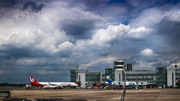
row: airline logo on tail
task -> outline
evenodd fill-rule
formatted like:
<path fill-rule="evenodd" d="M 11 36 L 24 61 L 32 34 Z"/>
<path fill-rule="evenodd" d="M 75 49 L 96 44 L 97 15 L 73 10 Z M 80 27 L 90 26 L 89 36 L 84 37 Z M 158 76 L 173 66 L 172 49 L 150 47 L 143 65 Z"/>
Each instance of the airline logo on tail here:
<path fill-rule="evenodd" d="M 34 77 L 30 75 L 30 81 L 33 82 L 37 82 L 34 78 Z"/>
<path fill-rule="evenodd" d="M 32 77 L 31 82 L 34 82 L 34 78 L 33 79 Z"/>
<path fill-rule="evenodd" d="M 110 77 L 111 76 L 106 76 L 106 79 L 109 79 Z"/>
<path fill-rule="evenodd" d="M 44 86 L 44 85 L 39 83 L 35 80 L 33 76 L 30 75 L 30 79 L 31 83 L 28 84 L 30 84 L 38 86 Z"/>
<path fill-rule="evenodd" d="M 106 75 L 106 79 L 108 83 L 112 83 L 113 82 L 109 75 L 107 73 Z"/>

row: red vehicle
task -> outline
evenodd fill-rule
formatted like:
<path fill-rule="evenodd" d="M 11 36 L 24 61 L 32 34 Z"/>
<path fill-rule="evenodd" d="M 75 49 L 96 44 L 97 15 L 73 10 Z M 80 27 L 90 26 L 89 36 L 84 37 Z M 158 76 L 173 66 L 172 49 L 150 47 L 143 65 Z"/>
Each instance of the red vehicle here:
<path fill-rule="evenodd" d="M 116 87 L 116 89 L 121 89 L 121 87 Z"/>
<path fill-rule="evenodd" d="M 93 88 L 99 88 L 99 87 L 101 84 L 101 82 L 98 82 L 93 84 Z"/>
<path fill-rule="evenodd" d="M 127 87 L 125 86 L 121 87 L 124 89 L 127 89 Z"/>

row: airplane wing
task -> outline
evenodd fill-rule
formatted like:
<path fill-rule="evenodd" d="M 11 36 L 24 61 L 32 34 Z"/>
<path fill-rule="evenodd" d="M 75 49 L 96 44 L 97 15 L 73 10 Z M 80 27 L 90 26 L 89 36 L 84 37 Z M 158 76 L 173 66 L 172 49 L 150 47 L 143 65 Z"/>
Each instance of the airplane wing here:
<path fill-rule="evenodd" d="M 55 84 L 51 84 L 49 81 L 48 83 L 53 86 L 59 86 Z"/>
<path fill-rule="evenodd" d="M 63 86 L 61 85 L 52 84 L 49 82 L 48 81 L 49 85 L 60 88 L 63 88 Z"/>

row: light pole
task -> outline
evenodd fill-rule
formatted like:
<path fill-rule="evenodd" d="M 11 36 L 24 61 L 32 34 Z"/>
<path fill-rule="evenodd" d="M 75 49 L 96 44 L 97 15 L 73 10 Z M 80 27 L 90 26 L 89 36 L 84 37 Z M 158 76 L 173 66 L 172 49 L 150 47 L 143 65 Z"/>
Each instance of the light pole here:
<path fill-rule="evenodd" d="M 175 64 L 176 72 L 175 70 L 176 74 L 175 72 L 176 76 L 175 74 L 175 80 L 176 82 L 177 74 L 177 61 Z"/>
<path fill-rule="evenodd" d="M 77 73 L 76 78 L 78 81 L 78 66 L 76 66 Z"/>

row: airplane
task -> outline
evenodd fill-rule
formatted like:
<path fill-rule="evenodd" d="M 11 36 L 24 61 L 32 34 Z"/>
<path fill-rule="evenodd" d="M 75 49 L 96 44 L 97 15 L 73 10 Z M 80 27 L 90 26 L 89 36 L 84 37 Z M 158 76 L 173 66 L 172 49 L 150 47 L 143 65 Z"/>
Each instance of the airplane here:
<path fill-rule="evenodd" d="M 30 79 L 31 83 L 29 83 L 29 84 L 41 87 L 46 88 L 50 88 L 59 89 L 57 88 L 61 89 L 65 87 L 74 88 L 76 88 L 78 85 L 76 83 L 72 82 L 37 82 L 32 75 L 30 75 Z"/>
<path fill-rule="evenodd" d="M 110 85 L 116 85 L 114 86 L 124 85 L 124 82 L 120 81 L 113 81 L 107 73 L 106 75 L 106 80 L 107 82 L 106 83 Z"/>
<path fill-rule="evenodd" d="M 106 87 L 105 86 L 105 90 L 108 86 L 123 86 L 125 89 L 125 86 L 132 85 L 137 85 L 136 82 L 132 81 L 125 81 L 127 82 L 119 81 L 113 81 L 107 73 L 106 76 L 106 80 L 107 82 L 105 83 L 109 85 Z"/>

